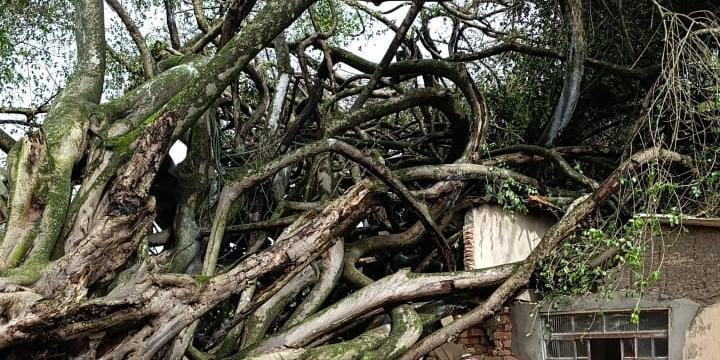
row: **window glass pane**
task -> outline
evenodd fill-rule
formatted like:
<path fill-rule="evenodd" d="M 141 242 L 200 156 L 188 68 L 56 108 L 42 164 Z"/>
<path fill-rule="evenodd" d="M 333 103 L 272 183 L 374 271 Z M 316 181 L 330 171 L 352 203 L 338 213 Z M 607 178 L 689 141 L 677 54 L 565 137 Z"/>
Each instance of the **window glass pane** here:
<path fill-rule="evenodd" d="M 587 357 L 587 341 L 585 340 L 575 340 L 576 349 L 578 358 L 579 357 Z"/>
<path fill-rule="evenodd" d="M 660 338 L 655 338 L 654 341 L 655 353 L 654 355 L 658 357 L 663 356 L 668 356 L 668 339 Z"/>
<path fill-rule="evenodd" d="M 629 339 L 622 339 L 623 347 L 623 355 L 626 357 L 633 357 L 636 355 L 635 352 L 635 341 L 634 337 Z"/>
<path fill-rule="evenodd" d="M 626 311 L 617 311 L 611 312 L 560 314 L 550 315 L 544 318 L 546 342 L 546 354 L 549 359 L 583 359 L 587 360 L 590 355 L 595 355 L 596 346 L 595 342 L 606 343 L 612 341 L 613 358 L 619 357 L 630 360 L 649 360 L 658 358 L 667 359 L 668 355 L 668 338 L 633 338 L 637 336 L 664 336 L 668 328 L 668 310 L 649 310 L 641 312 L 639 325 L 631 324 L 631 313 Z M 650 334 L 649 331 L 660 332 L 656 335 Z M 607 343 L 602 346 L 607 351 Z"/>
<path fill-rule="evenodd" d="M 572 340 L 549 340 L 547 347 L 548 356 L 553 357 L 575 357 L 574 348 L 574 344 Z"/>
<path fill-rule="evenodd" d="M 550 319 L 549 323 L 551 331 L 555 333 L 563 333 L 572 332 L 572 315 L 551 315 L 549 321 Z"/>
<path fill-rule="evenodd" d="M 652 353 L 652 340 L 654 339 L 637 339 L 637 352 L 639 357 L 649 357 L 653 356 Z"/>
<path fill-rule="evenodd" d="M 583 333 L 586 332 L 603 332 L 603 322 L 602 315 L 598 314 L 594 314 L 579 314 L 575 315 L 575 331 Z"/>
<path fill-rule="evenodd" d="M 668 330 L 668 315 L 667 311 L 642 311 L 640 314 L 639 330 Z"/>
<path fill-rule="evenodd" d="M 609 332 L 632 331 L 636 331 L 636 326 L 630 322 L 630 313 L 607 313 L 606 316 L 606 331 Z"/>

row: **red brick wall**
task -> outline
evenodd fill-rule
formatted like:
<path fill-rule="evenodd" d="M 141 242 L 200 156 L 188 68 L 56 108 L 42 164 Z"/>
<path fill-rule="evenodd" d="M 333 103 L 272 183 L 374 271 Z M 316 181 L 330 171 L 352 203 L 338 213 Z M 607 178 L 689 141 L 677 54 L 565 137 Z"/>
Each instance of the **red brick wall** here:
<path fill-rule="evenodd" d="M 508 306 L 504 307 L 501 312 L 477 327 L 469 329 L 461 335 L 459 341 L 465 345 L 476 355 L 480 355 L 480 359 L 493 360 L 516 360 L 512 353 L 512 325 Z"/>
<path fill-rule="evenodd" d="M 512 326 L 509 309 L 508 307 L 504 307 L 500 313 L 496 314 L 493 318 L 489 319 L 479 326 L 471 328 L 462 333 L 458 339 L 457 343 L 464 345 L 468 352 L 474 354 L 476 358 L 487 360 L 518 360 L 513 356 L 512 349 Z M 429 360 L 443 358 L 431 352 L 427 358 Z"/>

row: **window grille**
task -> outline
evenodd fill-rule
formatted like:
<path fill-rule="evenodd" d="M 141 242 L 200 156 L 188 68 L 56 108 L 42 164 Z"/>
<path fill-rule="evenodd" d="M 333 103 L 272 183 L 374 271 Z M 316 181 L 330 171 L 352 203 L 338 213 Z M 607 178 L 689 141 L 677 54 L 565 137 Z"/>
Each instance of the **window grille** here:
<path fill-rule="evenodd" d="M 544 317 L 545 333 L 544 352 L 546 360 L 668 360 L 668 331 L 669 315 L 667 310 L 645 310 L 641 312 L 639 324 L 632 324 L 630 311 L 597 312 L 555 313 Z"/>

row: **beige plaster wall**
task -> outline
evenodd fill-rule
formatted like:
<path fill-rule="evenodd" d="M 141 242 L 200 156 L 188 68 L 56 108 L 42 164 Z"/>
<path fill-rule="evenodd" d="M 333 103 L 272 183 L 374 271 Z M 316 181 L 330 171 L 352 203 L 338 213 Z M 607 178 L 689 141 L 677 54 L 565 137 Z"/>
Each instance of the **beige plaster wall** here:
<path fill-rule="evenodd" d="M 687 360 L 713 360 L 720 359 L 720 303 L 716 303 L 699 311 L 688 331 L 685 344 L 683 351 L 683 358 Z"/>
<path fill-rule="evenodd" d="M 466 269 L 481 269 L 524 260 L 538 243 L 553 221 L 541 216 L 511 215 L 498 206 L 486 204 L 470 210 L 466 216 L 463 236 L 465 245 L 465 256 L 464 260 Z"/>

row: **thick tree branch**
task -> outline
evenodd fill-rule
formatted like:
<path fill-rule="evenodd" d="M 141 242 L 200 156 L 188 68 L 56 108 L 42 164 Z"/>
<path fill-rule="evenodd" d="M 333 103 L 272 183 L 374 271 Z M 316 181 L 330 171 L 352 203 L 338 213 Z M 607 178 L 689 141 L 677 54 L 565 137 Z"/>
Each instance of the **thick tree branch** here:
<path fill-rule="evenodd" d="M 102 93 L 106 62 L 105 51 L 106 46 L 104 24 L 104 13 L 102 0 L 74 0 L 75 8 L 75 29 L 77 56 L 76 66 L 68 86 L 62 91 L 56 104 L 51 107 L 57 108 L 57 103 L 62 102 L 62 98 L 76 97 L 94 103 L 98 103 Z"/>
<path fill-rule="evenodd" d="M 458 62 L 463 62 L 476 61 L 504 53 L 509 52 L 515 52 L 528 55 L 562 60 L 566 61 L 566 56 L 554 50 L 522 44 L 517 42 L 504 42 L 483 50 L 471 53 L 465 52 L 458 52 L 446 58 L 447 61 Z M 598 59 L 586 57 L 584 60 L 584 65 L 619 76 L 640 80 L 648 80 L 656 78 L 660 72 L 660 66 L 656 65 L 640 68 L 636 68 L 628 67 Z"/>
<path fill-rule="evenodd" d="M 368 237 L 352 243 L 347 248 L 345 254 L 343 276 L 349 283 L 359 288 L 372 284 L 373 280 L 361 272 L 356 266 L 357 262 L 363 255 L 381 250 L 389 250 L 398 249 L 415 244 L 425 233 L 424 225 L 420 222 L 416 222 L 406 230 L 400 233 L 394 234 L 380 235 Z M 434 205 L 431 210 L 434 216 L 438 214 L 443 205 Z"/>
<path fill-rule="evenodd" d="M 532 154 L 536 154 L 556 163 L 563 173 L 565 173 L 568 177 L 592 190 L 596 189 L 599 185 L 595 180 L 588 177 L 574 168 L 565 160 L 560 152 L 554 149 L 549 149 L 532 145 L 514 145 L 505 148 L 502 150 L 509 152 L 515 152 L 515 151 L 528 153 Z"/>
<path fill-rule="evenodd" d="M 108 115 L 110 122 L 101 132 L 104 138 L 109 139 L 116 138 L 137 130 L 147 118 L 162 108 L 166 103 L 180 92 L 189 84 L 198 77 L 199 71 L 209 60 L 205 57 L 200 57 L 176 66 L 161 73 L 157 76 L 138 87 L 101 106 Z"/>
<path fill-rule="evenodd" d="M 208 33 L 210 30 L 210 25 L 208 20 L 205 14 L 204 4 L 204 0 L 192 0 L 193 12 L 199 29 L 204 33 Z"/>
<path fill-rule="evenodd" d="M 286 329 L 298 324 L 317 311 L 323 304 L 337 284 L 342 272 L 343 257 L 344 251 L 344 241 L 338 240 L 325 254 L 320 264 L 321 270 L 319 279 L 312 290 L 295 310 L 282 328 Z"/>
<path fill-rule="evenodd" d="M 587 48 L 584 26 L 582 18 L 582 9 L 581 0 L 564 0 L 560 2 L 569 37 L 567 54 L 566 73 L 563 88 L 552 118 L 539 141 L 543 146 L 548 147 L 552 146 L 558 137 L 566 127 L 573 115 L 580 95 L 580 87 L 584 72 L 584 61 Z"/>
<path fill-rule="evenodd" d="M 15 145 L 16 141 L 8 134 L 4 130 L 0 130 L 0 150 L 4 151 L 7 154 L 9 154 L 11 149 Z"/>
<path fill-rule="evenodd" d="M 235 33 L 242 22 L 250 13 L 256 2 L 256 0 L 234 0 L 228 5 L 228 9 L 221 26 L 221 38 L 220 43 L 225 44 Z"/>
<path fill-rule="evenodd" d="M 346 131 L 365 122 L 402 111 L 414 107 L 424 105 L 435 106 L 439 107 L 441 103 L 447 103 L 451 96 L 449 92 L 441 89 L 422 88 L 420 89 L 407 91 L 399 96 L 391 98 L 387 100 L 377 102 L 362 109 L 349 112 L 343 116 L 331 122 L 326 129 L 327 136 L 336 136 L 342 134 Z"/>
<path fill-rule="evenodd" d="M 163 0 L 165 10 L 167 27 L 172 48 L 176 50 L 180 50 L 181 46 L 180 39 L 175 18 L 175 7 L 174 0 Z"/>
<path fill-rule="evenodd" d="M 258 307 L 245 321 L 243 339 L 240 348 L 245 348 L 254 345 L 264 337 L 271 324 L 280 313 L 295 297 L 301 291 L 317 280 L 317 275 L 311 266 L 307 266 L 295 276 L 273 296 Z"/>
<path fill-rule="evenodd" d="M 15 114 L 22 115 L 29 119 L 33 118 L 36 114 L 45 113 L 49 110 L 49 106 L 42 106 L 40 107 L 0 107 L 0 113 L 7 114 Z"/>
<path fill-rule="evenodd" d="M 105 39 L 103 5 L 102 0 L 73 0 L 75 21 L 75 40 L 78 54 L 74 71 L 66 87 L 58 96 L 49 110 L 41 132 L 28 134 L 9 156 L 11 197 L 8 202 L 10 210 L 0 246 L 0 269 L 12 269 L 25 262 L 27 266 L 14 271 L 26 279 L 34 280 L 42 267 L 49 259 L 53 248 L 63 229 L 71 194 L 71 176 L 73 167 L 84 153 L 86 132 L 102 95 L 105 67 Z"/>
<path fill-rule="evenodd" d="M 142 61 L 144 74 L 146 79 L 151 79 L 154 75 L 154 63 L 147 44 L 138 27 L 123 7 L 119 0 L 105 0 L 107 4 L 111 7 L 120 18 L 137 48 Z"/>
<path fill-rule="evenodd" d="M 512 178 L 517 181 L 535 188 L 542 188 L 542 185 L 535 179 L 514 171 L 498 167 L 472 164 L 442 164 L 438 165 L 421 166 L 402 169 L 396 171 L 397 176 L 403 181 L 408 182 L 422 180 L 432 180 L 436 181 L 459 180 L 484 179 L 493 179 L 502 180 Z"/>
<path fill-rule="evenodd" d="M 250 355 L 264 353 L 277 348 L 297 348 L 305 345 L 317 338 L 334 330 L 351 321 L 357 316 L 390 303 L 396 303 L 431 296 L 447 294 L 457 291 L 475 289 L 494 285 L 506 278 L 512 270 L 513 265 L 507 265 L 485 270 L 428 274 L 415 274 L 406 269 L 385 277 L 365 287 L 314 315 L 307 320 L 287 330 L 267 338 L 249 352 Z"/>
<path fill-rule="evenodd" d="M 391 360 L 400 356 L 408 348 L 414 344 L 421 337 L 423 330 L 423 322 L 420 316 L 411 305 L 402 305 L 395 308 L 391 311 L 392 326 L 391 331 L 387 339 L 378 349 L 368 352 L 363 355 L 362 360 Z"/>
<path fill-rule="evenodd" d="M 332 151 L 340 154 L 359 164 L 376 176 L 400 196 L 416 212 L 427 229 L 431 231 L 434 240 L 448 267 L 453 268 L 455 263 L 450 255 L 450 250 L 440 230 L 430 214 L 425 204 L 417 200 L 402 182 L 382 163 L 363 154 L 355 148 L 343 142 L 333 139 L 325 139 L 304 147 L 275 161 L 267 164 L 256 171 L 246 171 L 241 181 L 229 185 L 224 188 L 216 211 L 208 249 L 208 255 L 205 260 L 206 265 L 216 261 L 224 232 L 226 222 L 230 212 L 231 204 L 236 199 L 247 189 L 269 178 L 282 169 L 299 160 L 325 152 Z"/>

